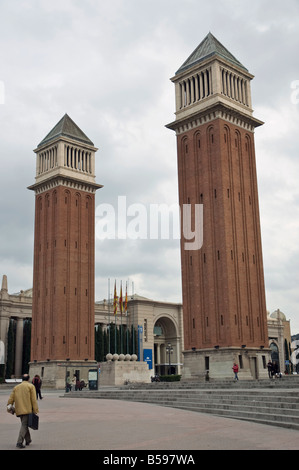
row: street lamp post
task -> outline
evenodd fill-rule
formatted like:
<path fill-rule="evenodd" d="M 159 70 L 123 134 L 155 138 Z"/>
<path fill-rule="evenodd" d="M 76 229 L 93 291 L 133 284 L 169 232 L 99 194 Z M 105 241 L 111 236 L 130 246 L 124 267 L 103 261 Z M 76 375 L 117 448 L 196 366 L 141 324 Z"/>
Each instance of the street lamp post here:
<path fill-rule="evenodd" d="M 171 344 L 172 343 L 168 343 L 168 346 L 166 348 L 166 352 L 168 353 L 169 357 L 169 368 L 168 375 L 171 375 L 171 355 L 173 352 L 173 348 Z"/>

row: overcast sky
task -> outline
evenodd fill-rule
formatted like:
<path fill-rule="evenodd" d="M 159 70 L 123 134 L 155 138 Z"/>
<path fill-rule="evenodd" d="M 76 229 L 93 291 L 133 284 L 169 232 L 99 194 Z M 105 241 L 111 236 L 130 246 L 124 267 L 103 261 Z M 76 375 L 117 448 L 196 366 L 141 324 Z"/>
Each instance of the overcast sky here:
<path fill-rule="evenodd" d="M 246 2 L 239 0 L 109 0 L 0 0 L 0 234 L 0 275 L 7 274 L 9 293 L 32 288 L 34 209 L 34 193 L 26 188 L 35 182 L 35 155 L 33 150 L 66 112 L 99 148 L 96 157 L 96 181 L 105 186 L 95 195 L 98 214 L 105 203 L 114 208 L 117 215 L 119 196 L 131 208 L 140 203 L 148 212 L 151 205 L 163 203 L 170 206 L 178 201 L 175 133 L 164 127 L 175 119 L 174 87 L 170 79 L 209 31 L 255 76 L 252 82 L 252 100 L 255 117 L 265 122 L 255 134 L 267 308 L 271 312 L 279 308 L 291 322 L 292 334 L 299 333 L 299 163 L 298 146 L 299 124 L 299 1 L 253 0 Z M 179 240 L 163 240 L 101 239 L 96 238 L 96 301 L 108 297 L 108 278 L 112 284 L 129 281 L 129 294 L 133 288 L 137 294 L 159 300 L 181 302 L 181 288 Z"/>

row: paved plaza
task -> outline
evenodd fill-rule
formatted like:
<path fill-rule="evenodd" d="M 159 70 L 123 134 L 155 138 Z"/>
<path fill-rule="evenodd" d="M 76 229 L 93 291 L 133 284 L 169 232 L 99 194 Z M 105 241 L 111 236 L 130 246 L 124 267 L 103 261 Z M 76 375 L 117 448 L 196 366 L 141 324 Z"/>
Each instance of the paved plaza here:
<path fill-rule="evenodd" d="M 39 401 L 40 430 L 31 432 L 33 443 L 24 450 L 15 449 L 20 423 L 19 419 L 6 412 L 6 405 L 11 389 L 0 389 L 0 450 L 14 450 L 19 453 L 34 450 L 90 450 L 117 451 L 163 450 L 167 451 L 198 450 L 299 450 L 299 431 L 264 425 L 188 411 L 157 406 L 158 405 L 110 400 L 79 398 L 63 398 L 64 391 L 43 391 L 44 400 Z"/>

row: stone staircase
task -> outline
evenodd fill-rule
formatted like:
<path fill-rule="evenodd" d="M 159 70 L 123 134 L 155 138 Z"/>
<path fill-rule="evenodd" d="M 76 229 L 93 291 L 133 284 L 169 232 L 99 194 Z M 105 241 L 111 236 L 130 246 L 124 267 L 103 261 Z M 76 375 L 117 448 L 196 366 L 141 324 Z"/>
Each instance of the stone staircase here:
<path fill-rule="evenodd" d="M 208 413 L 219 416 L 256 422 L 264 424 L 284 427 L 299 430 L 299 377 L 293 380 L 284 378 L 273 381 L 269 380 L 253 381 L 240 381 L 235 383 L 230 381 L 219 381 L 204 383 L 192 382 L 133 384 L 120 387 L 103 387 L 96 391 L 89 390 L 66 393 L 63 397 L 72 398 L 115 399 L 119 400 L 141 402 L 181 409 L 202 413 Z"/>

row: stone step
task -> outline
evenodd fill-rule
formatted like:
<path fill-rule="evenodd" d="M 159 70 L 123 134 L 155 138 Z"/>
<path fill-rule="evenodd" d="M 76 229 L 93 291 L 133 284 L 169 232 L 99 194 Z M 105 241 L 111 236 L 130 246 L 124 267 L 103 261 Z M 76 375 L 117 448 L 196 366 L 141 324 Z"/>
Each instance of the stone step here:
<path fill-rule="evenodd" d="M 197 407 L 193 408 L 188 407 L 184 408 L 178 407 L 181 409 L 185 409 L 191 411 L 202 413 L 209 413 L 215 416 L 219 416 L 234 419 L 249 421 L 264 424 L 283 427 L 292 429 L 299 430 L 299 422 L 298 418 L 293 418 L 292 415 L 283 415 L 276 414 L 270 415 L 268 412 L 266 413 L 248 412 L 228 409 L 228 410 L 223 409 L 219 410 L 211 410 L 204 408 L 201 409 Z"/>
<path fill-rule="evenodd" d="M 270 398 L 266 401 L 256 399 L 254 400 L 247 400 L 240 397 L 232 399 L 229 397 L 215 397 L 211 398 L 204 396 L 194 396 L 190 397 L 186 396 L 172 396 L 170 397 L 142 395 L 138 394 L 139 395 L 131 396 L 126 395 L 118 396 L 114 395 L 98 396 L 98 398 L 107 399 L 118 399 L 135 401 L 153 403 L 176 407 L 185 404 L 192 403 L 193 406 L 230 407 L 248 409 L 248 408 L 259 409 L 263 408 L 271 411 L 271 413 L 282 412 L 286 413 L 288 411 L 295 416 L 299 416 L 299 404 L 293 399 L 286 400 L 283 402 L 274 402 Z"/>
<path fill-rule="evenodd" d="M 164 406 L 189 408 L 187 407 L 207 409 L 232 409 L 240 411 L 255 410 L 259 412 L 264 411 L 273 414 L 280 414 L 289 415 L 295 418 L 299 417 L 299 406 L 297 402 L 279 403 L 273 403 L 272 399 L 265 402 L 261 402 L 257 400 L 249 401 L 245 401 L 241 399 L 236 400 L 226 399 L 221 397 L 217 399 L 209 400 L 205 397 L 187 397 L 183 396 L 175 397 L 157 397 L 146 395 L 141 395 L 139 394 L 134 397 L 126 395 L 120 396 L 117 397 L 119 399 L 158 404 Z M 116 396 L 110 396 L 106 395 L 101 397 L 107 399 L 115 399 Z"/>
<path fill-rule="evenodd" d="M 83 396 L 93 398 L 131 399 L 135 400 L 139 397 L 150 397 L 151 400 L 159 400 L 165 397 L 174 400 L 179 399 L 182 397 L 195 399 L 229 400 L 233 402 L 238 400 L 244 402 L 248 401 L 263 402 L 268 402 L 273 405 L 278 404 L 293 403 L 297 404 L 298 392 L 281 391 L 280 393 L 274 392 L 269 395 L 265 393 L 251 392 L 232 392 L 224 391 L 220 392 L 210 391 L 204 391 L 195 390 L 191 392 L 187 391 L 139 391 L 135 390 L 127 391 L 118 390 L 116 391 L 93 391 L 71 392 L 70 395 L 78 397 Z"/>
<path fill-rule="evenodd" d="M 124 388 L 106 390 L 73 392 L 64 395 L 70 397 L 79 397 L 99 399 L 114 399 L 150 403 L 157 405 L 188 410 L 203 413 L 209 413 L 215 415 L 263 423 L 266 424 L 291 428 L 299 430 L 299 413 L 298 392 L 290 389 L 280 390 L 271 390 L 269 394 L 267 390 L 223 390 L 213 389 L 207 390 L 197 389 L 177 389 L 174 387 L 167 389 L 122 389 Z"/>
<path fill-rule="evenodd" d="M 88 396 L 96 398 L 136 399 L 136 397 L 148 396 L 152 399 L 160 400 L 162 398 L 167 396 L 171 399 L 177 399 L 181 397 L 184 397 L 201 399 L 205 397 L 211 397 L 215 400 L 218 399 L 235 401 L 236 400 L 247 401 L 245 400 L 260 402 L 260 401 L 273 403 L 284 403 L 296 401 L 299 395 L 298 392 L 286 390 L 279 392 L 274 391 L 270 395 L 265 392 L 253 391 L 229 391 L 225 390 L 221 391 L 217 391 L 213 390 L 205 391 L 200 390 L 186 391 L 171 390 L 167 391 L 163 390 L 156 391 L 136 390 L 113 390 L 109 391 L 93 391 L 71 392 L 76 396 Z"/>
<path fill-rule="evenodd" d="M 119 387 L 122 389 L 151 389 L 155 388 L 158 389 L 162 388 L 165 389 L 169 388 L 174 389 L 191 389 L 195 388 L 200 389 L 206 389 L 211 388 L 215 389 L 232 388 L 246 388 L 250 389 L 265 388 L 275 389 L 286 388 L 299 388 L 299 375 L 294 375 L 290 376 L 284 376 L 279 379 L 246 380 L 232 381 L 234 380 L 211 380 L 206 382 L 196 381 L 163 382 L 157 382 L 142 384 L 130 384 Z"/>
<path fill-rule="evenodd" d="M 255 409 L 264 408 L 271 408 L 274 410 L 292 410 L 293 414 L 299 416 L 299 404 L 293 400 L 287 400 L 283 402 L 279 402 L 275 403 L 270 398 L 266 401 L 255 400 L 251 400 L 247 401 L 242 399 L 243 398 L 232 399 L 220 397 L 219 398 L 213 397 L 213 400 L 209 400 L 205 397 L 164 397 L 159 397 L 159 399 L 155 397 L 145 397 L 139 396 L 134 398 L 135 402 L 137 397 L 138 401 L 144 401 L 169 404 L 168 403 L 175 405 L 183 402 L 188 403 L 188 402 L 199 405 L 207 403 L 217 406 L 231 406 L 254 407 Z"/>
<path fill-rule="evenodd" d="M 187 401 L 181 400 L 174 402 L 170 400 L 159 403 L 163 406 L 168 406 L 178 408 L 191 409 L 204 410 L 207 412 L 208 410 L 212 411 L 221 410 L 221 412 L 229 410 L 230 412 L 234 412 L 243 414 L 247 413 L 262 414 L 269 417 L 269 411 L 274 416 L 288 416 L 291 421 L 298 422 L 299 413 L 299 409 L 287 408 L 281 408 L 275 407 L 270 410 L 268 406 L 256 406 L 256 404 L 251 404 L 247 405 L 222 402 L 223 403 L 207 402 Z"/>

